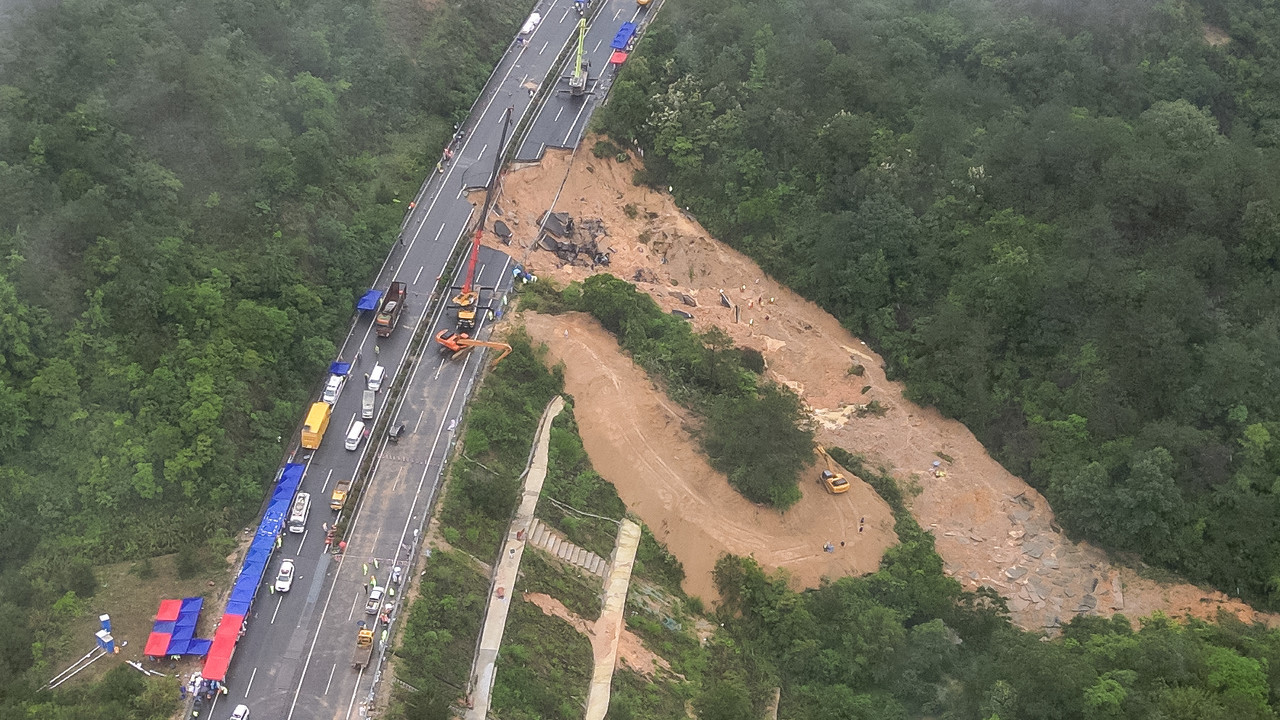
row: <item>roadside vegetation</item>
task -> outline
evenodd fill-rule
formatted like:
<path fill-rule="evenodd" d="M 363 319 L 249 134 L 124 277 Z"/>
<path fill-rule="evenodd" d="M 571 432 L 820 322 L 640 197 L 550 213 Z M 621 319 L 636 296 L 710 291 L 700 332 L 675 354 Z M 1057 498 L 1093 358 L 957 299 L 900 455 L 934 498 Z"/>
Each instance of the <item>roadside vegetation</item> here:
<path fill-rule="evenodd" d="M 443 535 L 450 544 L 490 563 L 498 551 L 519 499 L 520 477 L 526 468 L 539 421 L 548 402 L 564 388 L 561 375 L 545 368 L 524 332 L 519 330 L 504 339 L 512 346 L 512 353 L 487 375 L 470 404 L 465 422 L 461 454 L 450 464 L 448 488 L 441 513 Z"/>
<path fill-rule="evenodd" d="M 627 282 L 604 273 L 566 287 L 559 295 L 535 282 L 531 308 L 549 311 L 572 309 L 591 313 L 618 338 L 619 343 L 648 373 L 662 380 L 670 396 L 697 414 L 702 421 L 699 437 L 713 467 L 727 475 L 731 484 L 749 500 L 785 510 L 801 498 L 797 484 L 801 470 L 813 459 L 813 434 L 798 397 L 789 389 L 763 379 L 764 359 L 757 351 L 735 347 L 730 338 L 716 328 L 698 336 L 685 321 L 663 312 L 652 299 Z"/>
<path fill-rule="evenodd" d="M 513 603 L 498 660 L 491 707 L 495 716 L 511 720 L 577 720 L 582 717 L 593 667 L 593 657 L 589 640 L 565 621 L 545 614 L 535 605 L 513 596 L 506 601 Z"/>
<path fill-rule="evenodd" d="M 964 421 L 995 457 L 1046 495 L 1067 530 L 1114 550 L 1128 551 L 1272 610 L 1280 609 L 1280 422 L 1280 295 L 1273 291 L 1280 258 L 1280 62 L 1280 15 L 1247 0 L 1100 2 L 864 2 L 692 0 L 666 6 L 621 72 L 597 124 L 619 144 L 644 148 L 645 167 L 636 180 L 667 189 L 715 235 L 751 255 L 764 270 L 820 304 L 882 353 L 891 374 L 906 381 L 911 397 Z"/>
<path fill-rule="evenodd" d="M 104 717 L 139 684 L 116 683 L 111 701 L 90 690 L 58 693 L 59 709 L 36 710 L 34 689 L 52 674 L 51 661 L 79 657 L 92 643 L 91 636 L 63 637 L 66 621 L 54 605 L 91 612 L 95 565 L 181 552 L 217 565 L 255 512 L 350 317 L 356 300 L 394 241 L 403 212 L 429 170 L 428 148 L 442 147 L 529 7 L 523 0 L 436 4 L 413 10 L 435 28 L 426 37 L 392 39 L 377 4 L 318 0 L 272 3 L 107 0 L 103 2 L 37 3 L 27 20 L 8 15 L 0 61 L 0 542 L 0 648 L 0 717 L 71 717 L 80 702 L 93 717 Z"/>
<path fill-rule="evenodd" d="M 427 560 L 395 651 L 397 683 L 388 717 L 406 719 L 449 718 L 449 708 L 464 694 L 481 625 L 490 580 L 471 559 L 459 551 L 435 550 Z"/>
<path fill-rule="evenodd" d="M 694 704 L 703 720 L 757 716 L 768 699 L 768 687 L 781 686 L 780 717 L 808 720 L 880 720 L 915 717 L 958 718 L 1043 718 L 1093 720 L 1100 718 L 1273 718 L 1280 702 L 1276 695 L 1276 663 L 1280 658 L 1280 631 L 1242 624 L 1226 615 L 1216 625 L 1193 619 L 1178 622 L 1160 615 L 1142 620 L 1136 631 L 1127 618 L 1076 617 L 1054 641 L 1010 626 L 1003 602 L 994 592 L 964 593 L 956 582 L 944 576 L 930 534 L 921 530 L 906 510 L 892 478 L 846 453 L 832 452 L 838 461 L 872 483 L 894 508 L 900 545 L 887 551 L 877 574 L 859 578 L 843 578 L 800 594 L 788 589 L 784 575 L 768 575 L 751 559 L 724 557 L 716 567 L 716 581 L 724 602 L 715 613 L 725 629 L 712 643 L 713 668 Z"/>

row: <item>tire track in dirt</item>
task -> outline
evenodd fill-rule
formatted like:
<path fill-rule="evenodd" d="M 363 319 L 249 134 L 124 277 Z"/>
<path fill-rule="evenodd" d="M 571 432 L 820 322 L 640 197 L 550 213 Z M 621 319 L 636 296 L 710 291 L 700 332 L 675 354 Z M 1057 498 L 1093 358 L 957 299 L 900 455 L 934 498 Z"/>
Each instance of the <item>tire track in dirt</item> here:
<path fill-rule="evenodd" d="M 684 428 L 688 419 L 667 402 L 646 374 L 621 351 L 612 335 L 589 316 L 577 312 L 554 317 L 528 312 L 519 314 L 533 340 L 548 345 L 550 363 L 564 363 L 566 392 L 574 397 L 574 411 L 585 448 L 597 472 L 616 487 L 621 498 L 685 566 L 685 592 L 709 600 L 717 598 L 710 573 L 722 553 L 753 557 L 767 569 L 786 569 L 796 587 L 816 587 L 823 576 L 837 577 L 874 571 L 885 548 L 896 542 L 889 507 L 866 484 L 856 481 L 848 494 L 829 496 L 814 483 L 801 483 L 803 499 L 784 515 L 749 502 L 731 488 L 724 476 L 712 469 Z M 857 517 L 867 517 L 866 532 L 857 532 Z M 831 541 L 837 552 L 825 553 L 821 547 Z"/>

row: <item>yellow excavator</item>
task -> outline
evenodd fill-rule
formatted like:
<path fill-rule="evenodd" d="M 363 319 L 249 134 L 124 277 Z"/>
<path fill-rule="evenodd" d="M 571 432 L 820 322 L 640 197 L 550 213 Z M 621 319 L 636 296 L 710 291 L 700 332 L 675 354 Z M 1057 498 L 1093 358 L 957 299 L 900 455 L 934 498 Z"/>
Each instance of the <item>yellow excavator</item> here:
<path fill-rule="evenodd" d="M 822 471 L 818 482 L 831 494 L 841 494 L 849 491 L 851 486 L 849 482 L 842 473 L 836 471 L 837 466 L 833 460 L 823 447 L 819 446 L 817 449 L 818 453 L 823 457 L 828 467 Z"/>
<path fill-rule="evenodd" d="M 435 340 L 441 347 L 442 352 L 451 352 L 453 359 L 456 359 L 473 347 L 486 347 L 494 349 L 501 349 L 502 353 L 494 360 L 494 367 L 512 352 L 511 345 L 502 342 L 484 341 L 470 338 L 467 334 L 446 329 L 442 329 L 435 335 Z"/>

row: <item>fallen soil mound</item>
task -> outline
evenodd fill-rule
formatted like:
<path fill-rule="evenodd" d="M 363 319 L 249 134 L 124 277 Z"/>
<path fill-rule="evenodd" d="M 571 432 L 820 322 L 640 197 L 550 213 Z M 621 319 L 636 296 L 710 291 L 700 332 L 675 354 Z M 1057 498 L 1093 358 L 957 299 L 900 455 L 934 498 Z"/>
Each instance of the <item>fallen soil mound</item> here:
<path fill-rule="evenodd" d="M 608 267 L 568 264 L 551 252 L 535 249 L 537 223 L 555 196 L 570 162 L 567 153 L 548 152 L 541 165 L 508 174 L 501 203 L 515 236 L 511 246 L 494 245 L 512 254 L 537 274 L 564 283 L 604 271 L 633 282 L 665 309 L 688 312 L 697 331 L 718 325 L 740 345 L 762 351 L 772 377 L 797 391 L 820 423 L 819 442 L 865 455 L 915 492 L 911 509 L 922 526 L 933 529 L 947 572 L 971 589 L 985 584 L 998 590 L 1009 602 L 1015 622 L 1025 628 L 1052 627 L 1078 613 L 1109 615 L 1120 610 L 1136 618 L 1156 611 L 1212 618 L 1223 609 L 1246 621 L 1263 620 L 1274 625 L 1275 617 L 1257 614 L 1243 602 L 1186 583 L 1157 583 L 1110 561 L 1105 553 L 1086 543 L 1073 543 L 1057 528 L 1051 508 L 1039 493 L 996 463 L 964 425 L 904 400 L 902 385 L 885 379 L 881 359 L 823 310 L 770 279 L 747 257 L 714 240 L 667 196 L 630 183 L 637 165 L 579 153 L 556 207 L 593 229 L 599 249 L 610 254 Z M 530 319 L 539 338 L 547 340 L 579 383 L 604 386 L 617 369 L 616 344 L 608 345 L 579 317 Z M 657 402 L 641 374 L 616 396 L 644 390 L 644 419 L 600 418 L 600 422 L 630 422 L 639 429 L 630 437 L 639 467 L 656 432 L 672 440 L 686 436 L 675 421 L 679 414 Z M 681 558 L 706 540 L 697 528 L 664 528 L 673 551 Z M 681 465 L 660 471 L 679 478 L 703 477 L 686 469 L 702 459 L 687 449 L 679 454 Z M 765 538 L 748 515 L 729 523 L 749 536 Z M 788 554 L 795 545 L 775 539 L 756 552 Z M 596 457 L 601 437 L 586 446 L 598 468 L 610 462 Z M 600 399 L 621 410 L 626 398 Z M 610 480 L 634 459 L 623 456 Z M 578 413 L 592 412 L 593 401 L 579 403 Z M 551 342 L 567 327 L 573 337 Z M 757 517 L 778 517 L 757 508 Z M 583 421 L 584 441 L 592 425 Z M 813 487 L 803 482 L 807 500 Z"/>
<path fill-rule="evenodd" d="M 680 560 L 686 572 L 685 593 L 711 600 L 717 597 L 711 575 L 716 560 L 724 553 L 754 557 L 764 568 L 787 570 L 795 587 L 816 587 L 824 576 L 833 578 L 875 571 L 884 550 L 896 541 L 890 508 L 867 484 L 855 480 L 849 492 L 831 497 L 815 483 L 801 483 L 802 499 L 785 514 L 748 502 L 729 485 L 725 476 L 712 469 L 687 430 L 689 420 L 620 349 L 614 337 L 590 316 L 578 313 L 555 316 L 521 313 L 530 336 L 550 349 L 549 363 L 564 363 L 566 392 L 574 397 L 574 412 L 585 448 L 597 472 L 615 486 L 622 500 Z M 826 543 L 834 545 L 834 552 L 823 551 Z M 864 532 L 857 530 L 864 519 Z"/>

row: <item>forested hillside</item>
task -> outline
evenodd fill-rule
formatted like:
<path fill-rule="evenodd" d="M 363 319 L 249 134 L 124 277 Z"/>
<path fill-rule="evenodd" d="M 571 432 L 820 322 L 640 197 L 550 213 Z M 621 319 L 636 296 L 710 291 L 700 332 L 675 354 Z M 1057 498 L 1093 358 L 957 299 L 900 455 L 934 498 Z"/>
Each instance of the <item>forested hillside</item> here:
<path fill-rule="evenodd" d="M 371 2 L 299 0 L 289 3 L 164 0 L 141 2 L 69 0 L 15 25 L 0 52 L 0 547 L 0 717 L 23 716 L 32 679 L 47 677 L 40 663 L 63 646 L 53 602 L 94 593 L 93 564 L 203 546 L 224 551 L 259 505 L 307 400 L 347 326 L 357 291 L 366 287 L 395 237 L 403 212 L 528 8 L 522 0 L 440 3 L 431 10 L 421 35 L 389 32 L 381 7 Z M 74 697 L 38 711 L 38 717 L 150 717 L 122 690 L 110 695 L 119 715 L 88 699 L 95 715 L 74 714 Z"/>
<path fill-rule="evenodd" d="M 754 256 L 768 271 L 814 299 L 875 345 L 914 397 L 964 421 L 1003 463 L 1047 494 L 1068 530 L 1114 550 L 1128 550 L 1270 609 L 1280 608 L 1280 298 L 1276 285 L 1280 242 L 1280 18 L 1274 8 L 1240 0 L 1107 2 L 684 0 L 669 5 L 620 75 L 600 126 L 617 139 L 634 139 L 646 154 L 643 181 L 666 186 L 714 233 Z"/>

